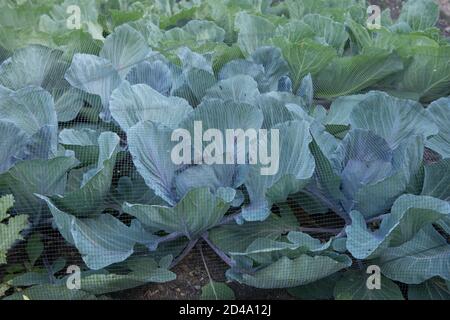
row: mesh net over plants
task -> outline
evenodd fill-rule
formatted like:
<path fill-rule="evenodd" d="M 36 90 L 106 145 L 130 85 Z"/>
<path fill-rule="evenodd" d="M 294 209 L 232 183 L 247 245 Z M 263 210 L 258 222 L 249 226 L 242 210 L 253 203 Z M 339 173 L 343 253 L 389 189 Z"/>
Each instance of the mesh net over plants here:
<path fill-rule="evenodd" d="M 388 1 L 328 0 L 277 1 L 263 0 L 153 0 L 131 1 L 81 0 L 1 0 L 0 13 L 0 299 L 251 299 L 450 299 L 450 49 L 445 14 L 433 0 Z"/>

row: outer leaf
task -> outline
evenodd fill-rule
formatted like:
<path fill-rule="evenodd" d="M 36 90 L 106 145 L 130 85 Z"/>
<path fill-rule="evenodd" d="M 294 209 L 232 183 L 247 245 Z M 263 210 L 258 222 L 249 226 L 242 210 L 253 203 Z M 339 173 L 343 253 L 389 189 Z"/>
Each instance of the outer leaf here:
<path fill-rule="evenodd" d="M 356 129 L 347 134 L 342 143 L 336 150 L 334 158 L 335 162 L 334 168 L 341 172 L 341 188 L 345 199 L 341 201 L 344 208 L 349 213 L 355 205 L 361 206 L 354 198 L 361 194 L 362 189 L 372 186 L 372 190 L 364 190 L 363 196 L 370 195 L 372 202 L 363 204 L 363 214 L 372 215 L 378 213 L 387 206 L 386 203 L 394 197 L 398 196 L 405 187 L 405 183 L 398 185 L 398 181 L 389 181 L 393 187 L 389 190 L 384 189 L 382 190 L 375 189 L 379 182 L 385 181 L 392 176 L 393 167 L 393 153 L 387 144 L 385 140 L 375 135 L 370 131 Z M 373 197 L 377 195 L 378 201 L 373 204 Z M 373 210 L 375 205 L 378 210 Z"/>
<path fill-rule="evenodd" d="M 277 26 L 275 33 L 275 37 L 284 37 L 292 42 L 297 42 L 303 39 L 308 38 L 313 38 L 315 33 L 311 27 L 303 21 L 295 19 L 291 19 L 287 23 Z"/>
<path fill-rule="evenodd" d="M 46 196 L 36 195 L 46 202 L 53 216 L 55 222 L 62 236 L 79 250 L 87 266 L 92 269 L 97 270 L 101 269 L 111 264 L 124 261 L 133 253 L 133 249 L 136 243 L 147 244 L 151 244 L 157 237 L 144 231 L 139 222 L 135 221 L 129 226 L 125 225 L 119 220 L 108 214 L 104 214 L 94 218 L 82 219 L 77 218 L 60 210 Z"/>
<path fill-rule="evenodd" d="M 308 284 L 328 276 L 342 269 L 351 265 L 351 260 L 345 255 L 338 256 L 334 259 L 327 256 L 316 256 L 312 257 L 305 254 L 293 260 L 283 257 L 274 263 L 252 274 L 243 274 L 241 279 L 238 280 L 243 283 L 258 288 L 282 288 L 299 286 Z"/>
<path fill-rule="evenodd" d="M 66 29 L 64 33 L 56 35 L 52 40 L 58 45 L 61 46 L 64 53 L 64 58 L 68 58 L 71 59 L 75 53 L 85 53 L 89 54 L 98 55 L 103 45 L 103 35 L 101 35 L 101 39 L 94 39 L 88 32 L 78 29 L 79 30 L 74 29 L 70 31 L 66 30 L 67 18 L 66 14 L 68 13 L 64 12 L 64 29 Z"/>
<path fill-rule="evenodd" d="M 407 93 L 411 93 L 422 100 L 429 101 L 448 95 L 450 92 L 449 86 L 450 80 L 450 64 L 449 60 L 450 54 L 450 46 L 435 47 L 423 46 L 418 46 L 411 49 L 412 61 L 406 70 L 402 73 L 402 77 L 397 86 L 398 90 L 403 91 Z"/>
<path fill-rule="evenodd" d="M 435 197 L 443 200 L 450 201 L 450 159 L 444 159 L 439 162 L 428 165 L 425 166 L 425 174 L 422 192 L 423 195 L 427 195 Z"/>
<path fill-rule="evenodd" d="M 75 119 L 84 105 L 86 99 L 90 98 L 87 94 L 78 89 L 70 87 L 70 88 L 54 89 L 55 101 L 55 108 L 59 122 L 67 122 Z M 69 86 L 69 84 L 66 85 Z"/>
<path fill-rule="evenodd" d="M 132 258 L 127 261 L 126 268 L 130 270 L 126 273 L 112 273 L 105 270 L 96 272 L 88 271 L 81 273 L 81 278 L 82 288 L 79 290 L 73 290 L 67 289 L 66 278 L 57 279 L 57 283 L 52 285 L 48 284 L 48 275 L 46 274 L 47 281 L 39 285 L 24 290 L 24 294 L 32 300 L 38 300 L 43 299 L 47 300 L 76 299 L 95 299 L 95 295 L 101 295 L 107 293 L 133 288 L 151 282 L 160 283 L 170 281 L 175 279 L 176 275 L 163 267 L 159 266 L 156 261 L 148 257 L 143 257 L 139 258 Z M 6 298 L 7 300 L 24 299 L 21 294 L 16 293 Z M 17 276 L 11 281 L 16 285 Z"/>
<path fill-rule="evenodd" d="M 230 192 L 234 193 L 233 198 L 235 197 L 236 193 L 235 189 L 242 185 L 246 173 L 246 169 L 244 166 L 236 165 L 229 165 L 225 164 L 221 165 L 211 165 L 205 164 L 190 167 L 179 173 L 175 179 L 175 186 L 178 198 L 182 198 L 189 190 L 200 187 L 208 187 L 211 192 L 215 193 L 224 191 L 231 188 Z"/>
<path fill-rule="evenodd" d="M 269 39 L 273 36 L 275 29 L 275 25 L 268 20 L 262 17 L 258 16 L 250 15 L 244 12 L 241 12 L 236 15 L 235 24 L 235 29 L 239 31 L 238 36 L 237 42 L 245 56 L 249 56 L 259 47 L 267 44 Z"/>
<path fill-rule="evenodd" d="M 113 33 L 108 36 L 105 41 L 102 49 L 99 54 L 100 57 L 109 60 L 117 71 L 123 80 L 133 66 L 142 61 L 147 57 L 150 52 L 150 50 L 141 34 L 131 27 L 125 24 L 116 28 Z"/>
<path fill-rule="evenodd" d="M 289 294 L 299 299 L 304 300 L 328 300 L 334 298 L 333 293 L 336 283 L 340 278 L 340 273 L 336 273 L 309 284 L 287 289 Z"/>
<path fill-rule="evenodd" d="M 165 36 L 167 39 L 179 41 L 193 40 L 198 43 L 213 42 L 223 42 L 225 35 L 225 30 L 217 26 L 214 22 L 210 21 L 202 20 L 191 20 L 181 28 L 176 27 L 169 30 L 165 32 Z"/>
<path fill-rule="evenodd" d="M 19 149 L 20 151 L 26 142 L 27 137 L 26 133 L 19 128 L 11 122 L 4 121 L 0 121 L 0 136 L 3 137 L 0 141 L 0 148 L 2 151 L 0 155 L 0 174 L 10 169 L 14 164 L 18 160 L 16 156 Z"/>
<path fill-rule="evenodd" d="M 185 195 L 175 207 L 141 205 L 125 203 L 122 209 L 127 213 L 139 219 L 144 225 L 169 232 L 181 232 L 190 239 L 193 239 L 203 232 L 209 229 L 217 224 L 227 211 L 230 206 L 222 198 L 212 195 L 207 188 L 199 188 L 190 191 Z"/>
<path fill-rule="evenodd" d="M 12 195 L 5 195 L 0 198 L 0 234 L 2 234 L 0 241 L 0 265 L 6 263 L 6 253 L 16 241 L 23 239 L 19 232 L 23 231 L 28 225 L 28 217 L 25 215 L 21 215 L 10 217 L 6 212 L 13 207 L 14 203 L 14 199 Z"/>
<path fill-rule="evenodd" d="M 407 138 L 394 152 L 394 166 L 400 169 L 400 173 L 404 176 L 407 182 L 406 192 L 416 194 L 420 193 L 423 182 L 423 157 L 425 150 L 424 146 L 425 142 L 423 136 L 414 136 L 414 135 Z"/>
<path fill-rule="evenodd" d="M 3 121 L 8 121 L 13 123 L 30 136 L 36 133 L 44 126 L 50 126 L 56 137 L 57 122 L 57 118 L 52 97 L 49 93 L 41 88 L 31 86 L 26 88 L 20 89 L 7 95 L 2 95 L 2 99 L 0 101 L 0 116 Z"/>
<path fill-rule="evenodd" d="M 439 8 L 437 4 L 433 1 L 427 0 L 410 0 L 403 5 L 399 18 L 399 21 L 403 21 L 407 23 L 414 30 L 424 30 L 435 25 L 438 19 L 439 15 Z"/>
<path fill-rule="evenodd" d="M 238 75 L 221 81 L 206 91 L 205 99 L 213 99 L 232 100 L 236 102 L 241 102 L 250 104 L 254 104 L 255 100 L 259 93 L 257 82 L 247 75 Z"/>
<path fill-rule="evenodd" d="M 16 50 L 12 57 L 3 62 L 0 67 L 0 85 L 4 86 L 11 89 L 16 90 L 32 85 L 42 87 L 48 89 L 53 87 L 55 79 L 60 79 L 67 65 L 60 60 L 62 51 L 52 49 L 38 45 L 33 45 Z"/>
<path fill-rule="evenodd" d="M 298 252 L 320 252 L 329 248 L 331 244 L 331 240 L 324 244 L 318 239 L 312 237 L 305 233 L 294 231 L 290 231 L 287 238 L 290 242 L 283 241 L 279 241 L 263 238 L 257 238 L 248 246 L 244 252 L 230 252 L 231 255 L 236 256 L 241 256 L 246 255 L 251 256 L 254 260 L 255 255 L 268 253 L 287 252 L 290 250 Z"/>
<path fill-rule="evenodd" d="M 146 257 L 133 257 L 128 259 L 126 264 L 128 269 L 132 269 L 130 273 L 124 274 L 119 274 L 104 272 L 91 274 L 87 273 L 86 276 L 82 277 L 83 288 L 87 291 L 97 295 L 134 288 L 150 282 L 157 283 L 162 283 L 174 280 L 176 276 L 174 273 L 159 265 L 152 258 Z"/>
<path fill-rule="evenodd" d="M 194 105 L 198 104 L 206 94 L 207 90 L 213 86 L 217 81 L 213 74 L 201 69 L 192 68 L 186 71 L 185 74 L 187 83 L 192 93 L 197 100 Z"/>
<path fill-rule="evenodd" d="M 237 59 L 231 61 L 224 65 L 220 71 L 218 76 L 220 80 L 227 79 L 237 75 L 247 75 L 253 78 L 257 82 L 264 77 L 264 67 L 251 61 L 242 59 Z"/>
<path fill-rule="evenodd" d="M 407 241 L 413 238 L 420 229 L 429 224 L 437 221 L 442 218 L 450 215 L 450 205 L 446 202 L 431 197 L 423 196 L 404 195 L 398 198 L 392 207 L 390 215 L 383 219 L 381 226 L 377 231 L 373 232 L 367 230 L 366 223 L 362 215 L 354 210 L 351 214 L 352 220 L 352 224 L 346 227 L 347 239 L 347 248 L 356 259 L 369 259 L 377 257 L 389 246 L 398 246 Z"/>
<path fill-rule="evenodd" d="M 194 68 L 206 71 L 212 74 L 213 73 L 209 55 L 204 55 L 193 51 L 186 47 L 180 47 L 177 51 L 178 58 L 180 59 L 183 67 L 183 69 L 190 69 Z"/>
<path fill-rule="evenodd" d="M 265 46 L 256 49 L 250 57 L 250 60 L 257 64 L 262 66 L 264 71 L 264 77 L 258 81 L 258 85 L 261 92 L 276 91 L 278 86 L 279 79 L 287 74 L 289 70 L 286 62 L 283 57 L 280 49 L 275 47 Z"/>
<path fill-rule="evenodd" d="M 92 55 L 86 54 L 75 54 L 70 67 L 67 71 L 65 75 L 66 80 L 73 86 L 88 93 L 100 96 L 102 102 L 103 108 L 102 116 L 104 120 L 110 120 L 109 103 L 109 99 L 113 90 L 121 84 L 121 79 L 118 72 L 110 61 L 106 59 Z"/>
<path fill-rule="evenodd" d="M 171 205 L 175 204 L 176 197 L 172 189 L 176 170 L 180 167 L 175 165 L 171 158 L 171 152 L 175 143 L 171 141 L 171 135 L 173 130 L 160 124 L 156 124 L 150 121 L 143 121 L 132 127 L 128 131 L 128 137 L 129 149 L 133 159 L 134 165 L 149 187 L 161 198 Z"/>
<path fill-rule="evenodd" d="M 439 131 L 438 134 L 431 137 L 427 140 L 426 146 L 435 151 L 439 153 L 442 157 L 446 158 L 450 158 L 450 128 L 448 124 L 450 123 L 450 98 L 442 98 L 432 102 L 429 106 L 427 110 L 433 121 L 438 128 Z"/>
<path fill-rule="evenodd" d="M 84 291 L 80 290 L 69 290 L 66 285 L 59 285 L 57 286 L 49 284 L 44 285 L 39 285 L 27 288 L 19 293 L 14 294 L 5 298 L 5 300 L 24 300 L 24 296 L 25 297 L 30 300 L 96 300 L 95 296 Z"/>
<path fill-rule="evenodd" d="M 438 48 L 439 44 L 425 33 L 410 33 L 411 30 L 406 23 L 398 23 L 388 28 L 392 31 L 384 29 L 379 29 L 377 32 L 377 36 L 369 40 L 366 39 L 361 42 L 367 42 L 362 45 L 368 48 L 374 46 L 389 50 L 395 50 L 404 58 L 413 52 L 414 52 L 414 48 L 421 47 L 434 47 Z M 403 27 L 407 30 L 401 31 Z"/>
<path fill-rule="evenodd" d="M 336 204 L 336 201 L 342 198 L 341 185 L 341 178 L 339 173 L 332 167 L 331 157 L 336 151 L 338 147 L 338 140 L 326 131 L 324 127 L 314 123 L 310 130 L 314 140 L 309 146 L 314 157 L 316 166 L 313 178 L 318 191 L 330 197 Z"/>
<path fill-rule="evenodd" d="M 363 273 L 352 271 L 348 271 L 337 283 L 334 292 L 335 299 L 340 300 L 404 300 L 403 296 L 399 287 L 394 282 L 383 276 L 381 278 L 381 289 L 368 289 L 366 282 L 369 275 Z"/>
<path fill-rule="evenodd" d="M 228 46 L 224 44 L 221 44 L 216 46 L 212 57 L 212 67 L 215 74 L 217 74 L 224 64 L 235 59 L 239 59 L 244 58 L 244 57 L 239 47 L 235 44 L 231 45 L 233 46 Z"/>
<path fill-rule="evenodd" d="M 84 164 L 90 165 L 95 163 L 98 158 L 99 152 L 99 148 L 98 139 L 101 132 L 87 128 L 83 128 L 79 130 L 77 129 L 64 129 L 60 131 L 59 138 L 59 143 L 63 145 L 67 149 L 75 151 L 76 158 L 80 160 Z"/>
<path fill-rule="evenodd" d="M 86 216 L 98 213 L 103 209 L 103 198 L 109 191 L 111 184 L 112 177 L 117 155 L 119 151 L 120 138 L 115 133 L 109 132 L 102 132 L 98 139 L 99 151 L 99 155 L 96 167 L 84 173 L 81 184 L 78 190 L 68 193 L 63 196 L 53 197 L 52 199 L 58 207 L 65 211 L 78 216 Z"/>
<path fill-rule="evenodd" d="M 13 195 L 5 195 L 0 198 L 0 221 L 2 221 L 9 217 L 10 216 L 6 213 L 14 206 L 14 199 Z"/>
<path fill-rule="evenodd" d="M 386 140 L 391 148 L 395 149 L 408 137 L 412 135 L 421 135 L 427 137 L 437 133 L 437 127 L 431 123 L 430 119 L 425 110 L 419 103 L 409 100 L 395 98 L 381 92 L 373 92 L 355 106 L 350 116 L 350 125 L 354 128 L 362 128 L 373 132 Z M 378 125 L 381 123 L 385 124 L 382 126 Z"/>
<path fill-rule="evenodd" d="M 29 262 L 31 266 L 34 266 L 36 262 L 44 251 L 44 245 L 42 241 L 42 235 L 38 233 L 35 233 L 28 239 L 26 249 L 28 257 Z"/>
<path fill-rule="evenodd" d="M 442 236 L 430 225 L 421 230 L 409 241 L 400 246 L 387 249 L 380 258 L 379 263 L 381 269 L 384 275 L 394 280 L 409 284 L 418 284 L 433 277 L 438 276 L 448 280 L 450 279 L 450 246 Z"/>
<path fill-rule="evenodd" d="M 348 35 L 346 31 L 343 23 L 339 23 L 334 21 L 328 17 L 317 14 L 308 14 L 303 17 L 302 21 L 311 27 L 315 34 L 317 39 L 324 42 L 333 47 L 339 52 L 337 53 L 342 53 L 345 44 L 348 38 Z"/>
<path fill-rule="evenodd" d="M 0 223 L 0 231 L 3 236 L 0 242 L 0 264 L 6 263 L 6 253 L 17 240 L 21 240 L 23 239 L 19 232 L 23 231 L 28 225 L 28 217 L 25 215 L 19 215 L 8 219 L 8 224 L 6 225 Z"/>
<path fill-rule="evenodd" d="M 242 252 L 246 250 L 250 244 L 258 238 L 270 239 L 274 240 L 278 239 L 281 235 L 287 231 L 298 229 L 298 223 L 296 220 L 295 216 L 292 216 L 284 214 L 280 217 L 272 214 L 264 222 L 248 222 L 241 225 L 233 224 L 221 226 L 213 229 L 209 232 L 209 237 L 213 243 L 219 247 L 223 251 L 227 253 L 234 252 Z"/>
<path fill-rule="evenodd" d="M 322 69 L 315 79 L 315 90 L 318 97 L 330 99 L 340 96 L 356 93 L 378 82 L 386 77 L 403 69 L 403 64 L 400 58 L 396 55 L 386 51 L 371 49 L 365 53 L 353 56 L 335 58 L 326 68 Z"/>
<path fill-rule="evenodd" d="M 329 111 L 326 118 L 325 123 L 329 125 L 337 125 L 341 126 L 346 127 L 350 124 L 350 116 L 355 106 L 360 102 L 365 100 L 368 94 L 359 94 L 357 95 L 343 96 L 335 99 L 332 103 Z"/>
<path fill-rule="evenodd" d="M 147 204 L 157 204 L 162 205 L 166 204 L 162 199 L 155 195 L 155 193 L 150 189 L 148 187 L 142 177 L 134 170 L 130 176 L 124 176 L 120 177 L 117 183 L 117 187 L 112 193 L 113 201 L 121 206 L 125 202 Z"/>
<path fill-rule="evenodd" d="M 157 60 L 152 62 L 144 61 L 136 65 L 127 75 L 126 80 L 130 82 L 132 85 L 141 83 L 146 84 L 154 89 L 160 93 L 164 95 L 169 95 L 172 84 L 172 73 L 168 66 L 162 61 Z"/>
<path fill-rule="evenodd" d="M 235 295 L 232 289 L 225 284 L 226 283 L 221 283 L 213 281 L 211 281 L 206 285 L 202 288 L 201 300 L 233 300 L 235 299 Z"/>
<path fill-rule="evenodd" d="M 408 285 L 408 300 L 450 300 L 450 289 L 442 279 L 437 278 L 433 278 L 418 285 Z"/>
<path fill-rule="evenodd" d="M 273 92 L 261 95 L 256 99 L 256 103 L 260 110 L 261 110 L 264 117 L 264 120 L 262 124 L 262 128 L 269 130 L 279 124 L 297 119 L 302 120 L 308 117 L 301 107 L 296 104 L 288 104 L 277 96 L 272 94 Z M 297 118 L 295 113 L 293 112 L 298 111 L 299 115 Z"/>
<path fill-rule="evenodd" d="M 245 184 L 249 193 L 251 204 L 243 209 L 243 218 L 249 221 L 264 220 L 268 216 L 270 208 L 268 201 L 272 202 L 284 201 L 288 195 L 300 191 L 307 183 L 314 171 L 314 161 L 309 149 L 309 144 L 312 140 L 309 131 L 309 123 L 303 121 L 291 121 L 275 126 L 274 129 L 279 130 L 279 167 L 275 174 L 269 175 L 261 175 L 261 165 L 253 165 L 250 170 L 248 179 Z M 267 139 L 268 146 L 270 140 Z"/>
<path fill-rule="evenodd" d="M 300 42 L 291 42 L 283 38 L 277 38 L 273 40 L 274 45 L 278 46 L 281 50 L 285 59 L 289 65 L 291 80 L 292 78 L 294 92 L 296 92 L 299 87 L 302 78 L 310 72 L 313 76 L 323 69 L 336 55 L 335 50 L 331 47 L 319 44 L 308 39 L 306 39 Z"/>
<path fill-rule="evenodd" d="M 125 82 L 112 92 L 110 103 L 110 110 L 113 117 L 125 132 L 139 122 L 146 120 L 150 120 L 156 123 L 160 123 L 168 127 L 174 128 L 192 109 L 186 100 L 176 97 L 166 97 L 150 87 L 144 84 L 131 85 Z"/>
<path fill-rule="evenodd" d="M 200 121 L 202 125 L 202 130 L 205 132 L 210 129 L 218 129 L 226 139 L 226 129 L 236 130 L 240 129 L 245 131 L 236 133 L 237 139 L 243 138 L 246 130 L 251 129 L 257 130 L 261 127 L 263 120 L 263 114 L 258 108 L 243 102 L 233 101 L 224 101 L 217 99 L 205 99 L 201 104 L 180 123 L 180 127 L 186 129 L 190 132 L 191 137 L 195 137 L 195 122 Z M 215 143 L 220 145 L 220 142 L 212 139 L 209 143 L 203 142 L 204 148 L 208 145 Z M 202 157 L 202 154 L 196 154 L 194 149 L 193 157 L 197 159 Z M 226 147 L 220 146 L 224 153 L 227 152 Z M 240 146 L 235 146 L 238 152 Z M 237 85 L 237 78 L 234 84 Z M 226 140 L 221 143 L 224 144 Z"/>
<path fill-rule="evenodd" d="M 37 220 L 42 213 L 42 203 L 32 194 L 37 193 L 47 195 L 63 194 L 66 185 L 67 177 L 67 172 L 79 163 L 72 155 L 67 155 L 54 158 L 50 160 L 36 160 L 24 161 L 17 164 L 7 172 L 0 176 L 0 191 L 7 193 L 12 193 L 16 201 L 16 209 L 20 212 L 30 212 Z"/>
<path fill-rule="evenodd" d="M 324 0 L 303 0 L 305 1 L 288 0 L 287 5 L 291 19 L 301 19 L 305 14 L 314 13 L 320 13 L 332 17 L 337 20 L 341 21 L 349 14 L 356 19 L 356 17 L 360 16 L 362 10 L 363 19 L 364 19 L 365 9 L 366 9 L 364 5 L 361 6 L 361 2 L 355 0 L 351 0 L 331 2 Z"/>

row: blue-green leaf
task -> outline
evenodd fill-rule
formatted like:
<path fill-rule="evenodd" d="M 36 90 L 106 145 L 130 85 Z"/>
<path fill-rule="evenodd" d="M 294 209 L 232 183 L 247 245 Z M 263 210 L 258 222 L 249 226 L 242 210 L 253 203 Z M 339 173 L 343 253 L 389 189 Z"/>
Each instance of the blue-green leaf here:
<path fill-rule="evenodd" d="M 249 104 L 254 104 L 256 98 L 259 94 L 258 86 L 257 82 L 247 75 L 237 75 L 230 78 L 220 81 L 215 85 L 210 88 L 206 91 L 205 99 L 211 99 L 232 100 L 236 102 L 241 102 Z"/>
<path fill-rule="evenodd" d="M 351 212 L 352 224 L 346 227 L 347 239 L 347 248 L 356 259 L 371 259 L 380 256 L 387 247 L 393 246 L 398 246 L 414 237 L 421 228 L 442 218 L 450 215 L 450 206 L 447 202 L 431 197 L 425 196 L 403 195 L 395 201 L 390 214 L 384 218 L 379 229 L 374 232 L 368 231 L 365 219 L 359 212 L 355 211 Z"/>
<path fill-rule="evenodd" d="M 434 278 L 417 285 L 408 285 L 408 300 L 450 300 L 450 287 L 446 283 L 446 282 L 438 278 Z"/>
<path fill-rule="evenodd" d="M 135 243 L 150 244 L 158 237 L 145 231 L 137 220 L 133 221 L 130 226 L 125 225 L 119 220 L 108 214 L 103 214 L 93 218 L 81 219 L 62 211 L 55 206 L 50 199 L 44 196 L 36 195 L 46 202 L 53 216 L 56 225 L 61 234 L 66 240 L 77 248 L 81 254 L 86 265 L 91 269 L 98 270 L 117 262 L 121 262 L 128 258 L 134 251 Z"/>
<path fill-rule="evenodd" d="M 450 128 L 448 124 L 450 123 L 450 98 L 442 98 L 432 102 L 427 109 L 428 112 L 435 125 L 438 127 L 438 133 L 427 140 L 426 146 L 435 151 L 439 153 L 442 157 L 446 158 L 450 157 Z"/>
<path fill-rule="evenodd" d="M 304 254 L 299 257 L 294 259 L 290 259 L 286 257 L 282 257 L 274 263 L 257 271 L 253 274 L 244 274 L 236 280 L 245 284 L 258 288 L 279 288 L 294 287 L 311 283 L 328 276 L 342 269 L 351 265 L 351 259 L 344 255 L 336 256 L 334 258 L 326 256 L 316 256 L 312 257 L 308 255 Z"/>
<path fill-rule="evenodd" d="M 300 121 L 296 120 L 279 124 L 272 128 L 279 131 L 279 141 L 275 142 L 279 147 L 278 154 L 272 149 L 273 156 L 278 157 L 278 168 L 273 167 L 265 168 L 260 164 L 252 165 L 250 169 L 248 178 L 245 184 L 250 197 L 250 204 L 243 209 L 243 219 L 251 221 L 263 220 L 268 217 L 270 208 L 270 202 L 272 203 L 286 200 L 288 195 L 299 191 L 306 185 L 313 174 L 315 166 L 313 157 L 309 149 L 309 144 L 312 140 L 309 130 L 309 123 L 303 120 Z M 270 138 L 267 136 L 267 145 L 272 145 L 275 138 L 272 133 Z M 262 168 L 270 174 L 263 174 Z"/>
<path fill-rule="evenodd" d="M 173 130 L 161 124 L 157 124 L 150 121 L 142 121 L 129 129 L 127 135 L 130 152 L 133 158 L 133 162 L 137 170 L 143 178 L 148 186 L 154 191 L 156 195 L 160 197 L 171 205 L 175 204 L 176 198 L 173 188 L 173 184 L 176 171 L 181 167 L 173 163 L 171 155 L 175 142 L 171 141 L 171 137 Z"/>
<path fill-rule="evenodd" d="M 269 39 L 272 37 L 275 31 L 275 25 L 268 20 L 263 17 L 252 15 L 245 12 L 240 12 L 236 15 L 235 22 L 235 29 L 239 31 L 238 36 L 237 42 L 245 56 L 249 56 L 258 48 L 267 44 Z"/>
<path fill-rule="evenodd" d="M 119 149 L 120 138 L 115 133 L 109 132 L 102 132 L 98 138 L 99 153 L 96 167 L 93 168 L 84 173 L 78 189 L 63 195 L 52 197 L 52 201 L 61 209 L 77 216 L 87 216 L 99 213 L 103 208 L 105 195 L 109 192 L 112 180 L 113 171 Z"/>
<path fill-rule="evenodd" d="M 65 79 L 73 86 L 91 94 L 98 95 L 101 99 L 103 110 L 101 115 L 103 119 L 107 121 L 110 120 L 109 103 L 110 96 L 113 90 L 121 84 L 121 79 L 118 72 L 110 61 L 104 58 L 88 54 L 78 54 L 77 52 L 74 56 L 70 67 L 65 74 Z"/>
<path fill-rule="evenodd" d="M 235 299 L 235 295 L 232 289 L 225 284 L 226 283 L 221 283 L 213 281 L 210 281 L 209 283 L 202 288 L 201 299 L 204 300 L 233 300 Z"/>
<path fill-rule="evenodd" d="M 444 238 L 430 225 L 422 229 L 409 241 L 397 247 L 388 248 L 384 251 L 377 264 L 379 264 L 383 274 L 393 280 L 409 284 L 418 284 L 437 276 L 450 281 L 450 246 Z"/>
<path fill-rule="evenodd" d="M 230 205 L 221 198 L 210 193 L 209 188 L 198 188 L 190 191 L 173 207 L 144 205 L 124 203 L 123 210 L 127 213 L 135 217 L 145 225 L 157 229 L 163 230 L 169 233 L 174 232 L 180 232 L 189 238 L 193 239 L 217 224 L 227 211 Z"/>
<path fill-rule="evenodd" d="M 424 30 L 435 25 L 438 20 L 439 16 L 439 8 L 438 4 L 433 1 L 429 0 L 408 0 L 403 6 L 399 17 L 399 21 L 403 21 L 407 23 L 413 30 Z"/>
<path fill-rule="evenodd" d="M 112 92 L 110 103 L 110 110 L 113 117 L 125 132 L 139 122 L 146 120 L 150 120 L 156 123 L 160 123 L 168 127 L 175 127 L 193 109 L 186 100 L 178 97 L 166 97 L 147 85 L 143 84 L 130 85 L 129 83 L 125 82 Z"/>
<path fill-rule="evenodd" d="M 433 124 L 425 109 L 419 103 L 409 100 L 396 98 L 382 92 L 371 92 L 366 98 L 358 103 L 354 108 L 350 116 L 350 124 L 352 128 L 360 128 L 372 131 L 372 132 L 385 139 L 391 148 L 395 149 L 408 137 L 412 135 L 421 135 L 426 138 L 430 136 L 435 135 L 438 131 L 437 127 Z M 382 127 L 379 123 L 383 123 Z"/>
<path fill-rule="evenodd" d="M 141 34 L 131 27 L 125 24 L 116 28 L 113 33 L 106 38 L 102 49 L 99 54 L 100 57 L 109 60 L 122 79 L 124 79 L 133 66 L 144 60 L 150 52 L 150 49 Z"/>
<path fill-rule="evenodd" d="M 340 300 L 404 300 L 402 293 L 397 284 L 385 277 L 381 275 L 380 284 L 380 289 L 375 288 L 370 290 L 367 286 L 367 280 L 370 275 L 355 271 L 348 271 L 343 276 L 336 284 L 334 291 L 335 299 Z"/>

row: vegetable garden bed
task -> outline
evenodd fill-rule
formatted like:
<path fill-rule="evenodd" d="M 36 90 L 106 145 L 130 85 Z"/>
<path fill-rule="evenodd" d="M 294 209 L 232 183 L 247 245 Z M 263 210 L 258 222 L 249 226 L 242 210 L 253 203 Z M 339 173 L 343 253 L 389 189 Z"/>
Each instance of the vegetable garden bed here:
<path fill-rule="evenodd" d="M 274 1 L 268 0 L 153 0 L 131 1 L 81 0 L 0 1 L 0 266 L 0 299 L 17 299 L 450 299 L 450 49 L 447 16 L 433 0 L 385 1 L 335 0 Z"/>

